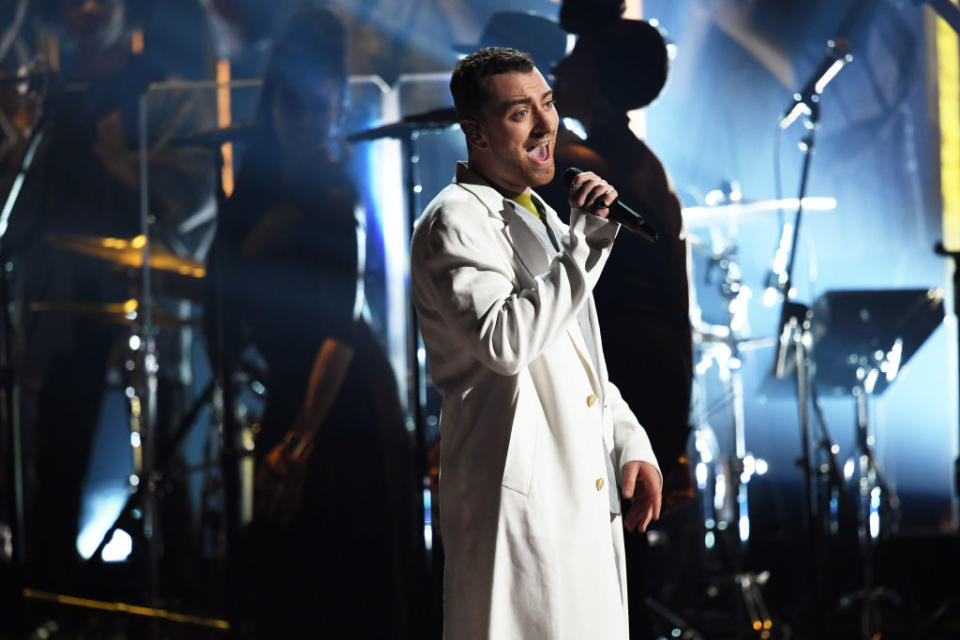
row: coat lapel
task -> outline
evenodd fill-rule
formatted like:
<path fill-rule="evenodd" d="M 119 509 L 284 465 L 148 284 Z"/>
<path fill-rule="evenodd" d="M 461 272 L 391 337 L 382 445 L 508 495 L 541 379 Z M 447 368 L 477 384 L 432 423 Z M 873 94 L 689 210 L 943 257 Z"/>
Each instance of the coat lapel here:
<path fill-rule="evenodd" d="M 464 163 L 457 163 L 456 183 L 473 194 L 484 204 L 490 215 L 499 219 L 505 224 L 501 230 L 513 250 L 514 255 L 533 278 L 547 271 L 554 254 L 552 249 L 545 246 L 538 236 L 522 218 L 514 203 L 510 201 L 472 170 Z"/>
<path fill-rule="evenodd" d="M 475 195 L 484 205 L 491 216 L 500 219 L 504 224 L 502 230 L 516 257 L 533 278 L 548 270 L 555 253 L 552 247 L 547 247 L 526 221 L 522 219 L 516 205 L 491 186 L 480 176 L 471 170 L 466 163 L 458 162 L 455 180 L 460 186 Z M 605 373 L 599 344 L 595 344 L 600 363 L 600 372 L 595 371 L 583 336 L 576 322 L 572 322 L 567 332 L 587 373 L 592 389 L 598 397 L 603 398 L 602 387 L 599 382 Z M 563 224 L 554 210 L 537 195 L 538 200 L 543 204 L 555 230 L 563 237 L 568 233 L 568 226 Z M 592 297 L 587 300 L 589 320 L 593 329 L 594 340 L 599 343 L 599 331 Z"/>
<path fill-rule="evenodd" d="M 533 278 L 549 271 L 551 261 L 556 254 L 552 249 L 545 246 L 541 238 L 521 216 L 525 215 L 516 209 L 517 205 L 510 202 L 504 202 L 502 214 L 506 223 L 504 230 L 508 240 L 512 245 L 517 257 Z"/>

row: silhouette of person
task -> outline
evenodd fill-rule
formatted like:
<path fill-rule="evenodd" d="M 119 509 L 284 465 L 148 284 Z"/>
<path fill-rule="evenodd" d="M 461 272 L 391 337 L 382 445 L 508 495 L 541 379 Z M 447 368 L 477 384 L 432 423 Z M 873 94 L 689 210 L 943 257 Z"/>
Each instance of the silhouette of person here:
<path fill-rule="evenodd" d="M 682 461 L 690 429 L 688 421 L 693 371 L 685 245 L 680 204 L 667 172 L 653 151 L 629 129 L 628 111 L 648 105 L 664 88 L 667 70 L 666 45 L 660 33 L 646 22 L 615 18 L 606 22 L 587 23 L 591 30 L 581 33 L 574 50 L 554 67 L 556 97 L 561 116 L 578 119 L 587 134 L 586 140 L 569 133 L 558 137 L 557 160 L 559 175 L 566 166 L 593 171 L 617 185 L 623 201 L 636 206 L 660 234 L 654 245 L 623 229 L 618 235 L 612 253 L 594 292 L 602 338 L 606 347 L 609 374 L 649 435 L 664 475 L 664 505 L 668 509 L 678 496 L 676 489 L 687 494 L 689 471 Z M 632 638 L 646 632 L 640 573 L 646 540 L 638 536 L 627 538 L 627 564 Z M 554 207 L 566 197 L 565 190 L 556 181 L 545 196 Z M 575 8 L 565 3 L 561 17 L 567 29 Z"/>
<path fill-rule="evenodd" d="M 321 631 L 332 637 L 408 637 L 415 608 L 418 527 L 415 522 L 415 480 L 391 367 L 363 319 L 358 285 L 357 194 L 345 170 L 336 136 L 347 100 L 344 30 L 338 19 L 326 9 L 304 9 L 293 15 L 271 53 L 253 135 L 237 179 L 237 189 L 226 205 L 218 230 L 216 282 L 222 287 L 225 360 L 234 365 L 246 346 L 253 345 L 268 366 L 266 410 L 255 446 L 258 452 L 257 503 L 250 553 L 257 628 L 262 638 Z"/>

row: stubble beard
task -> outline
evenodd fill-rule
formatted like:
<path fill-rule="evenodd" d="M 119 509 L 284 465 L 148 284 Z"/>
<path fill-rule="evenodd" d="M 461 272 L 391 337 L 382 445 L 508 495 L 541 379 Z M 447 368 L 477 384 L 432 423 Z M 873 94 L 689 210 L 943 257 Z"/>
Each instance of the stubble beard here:
<path fill-rule="evenodd" d="M 532 187 L 540 187 L 550 183 L 552 181 L 555 174 L 555 165 L 551 158 L 551 164 L 547 167 L 535 167 L 530 173 L 528 180 Z"/>

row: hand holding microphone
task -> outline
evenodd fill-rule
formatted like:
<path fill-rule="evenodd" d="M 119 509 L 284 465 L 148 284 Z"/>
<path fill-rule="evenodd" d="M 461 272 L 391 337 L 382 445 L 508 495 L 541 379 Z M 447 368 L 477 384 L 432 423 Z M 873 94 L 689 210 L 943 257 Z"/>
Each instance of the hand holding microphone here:
<path fill-rule="evenodd" d="M 571 168 L 565 172 L 562 179 L 564 185 L 569 191 L 568 201 L 571 207 L 588 210 L 602 218 L 607 218 L 610 212 L 608 206 L 617 200 L 618 192 L 611 185 L 592 172 Z"/>
<path fill-rule="evenodd" d="M 589 210 L 599 216 L 616 222 L 650 242 L 655 242 L 659 236 L 657 230 L 647 223 L 643 216 L 620 201 L 616 190 L 594 173 L 584 171 L 571 167 L 565 171 L 562 177 L 562 184 L 570 190 L 569 202 L 570 206 Z"/>

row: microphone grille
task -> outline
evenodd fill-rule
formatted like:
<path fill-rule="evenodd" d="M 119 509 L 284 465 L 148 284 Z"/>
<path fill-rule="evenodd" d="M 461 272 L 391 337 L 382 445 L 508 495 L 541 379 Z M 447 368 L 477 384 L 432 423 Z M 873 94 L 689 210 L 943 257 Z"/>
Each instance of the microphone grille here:
<path fill-rule="evenodd" d="M 574 178 L 583 172 L 579 169 L 574 167 L 570 167 L 564 171 L 561 179 L 564 187 L 568 189 L 572 186 Z"/>
<path fill-rule="evenodd" d="M 844 38 L 837 37 L 828 41 L 828 49 L 830 53 L 832 53 L 835 58 L 840 58 L 845 57 L 851 53 L 851 47 L 849 41 Z"/>

